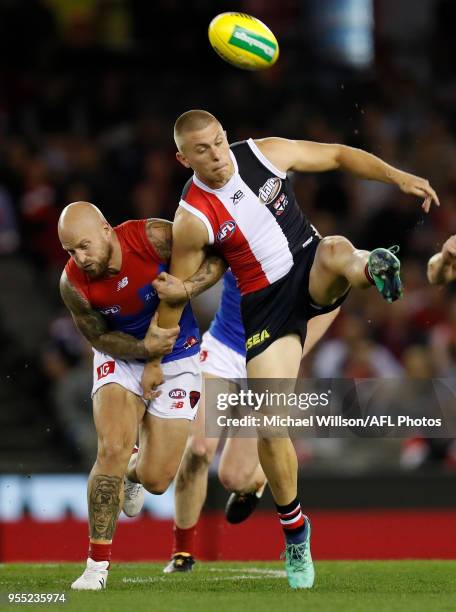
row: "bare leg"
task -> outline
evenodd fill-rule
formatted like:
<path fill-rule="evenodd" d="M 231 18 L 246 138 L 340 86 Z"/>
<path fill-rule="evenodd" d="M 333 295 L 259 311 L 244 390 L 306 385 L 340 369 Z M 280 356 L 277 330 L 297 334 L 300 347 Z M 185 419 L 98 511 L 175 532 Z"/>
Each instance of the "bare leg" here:
<path fill-rule="evenodd" d="M 266 475 L 274 499 L 278 505 L 285 506 L 295 499 L 297 494 L 297 460 L 295 450 L 289 437 L 269 437 L 263 434 L 258 438 L 258 452 L 261 465 Z M 272 343 L 265 351 L 248 362 L 247 369 L 249 379 L 288 379 L 296 379 L 299 369 L 302 351 L 298 335 L 288 335 Z M 287 356 L 286 361 L 283 356 Z"/>
<path fill-rule="evenodd" d="M 88 503 L 90 534 L 90 540 L 94 543 L 111 543 L 117 520 L 123 501 L 123 477 L 126 471 L 132 449 L 136 441 L 138 422 L 142 417 L 144 412 L 144 404 L 140 398 L 117 384 L 111 383 L 100 388 L 96 393 L 93 400 L 94 419 L 98 437 L 98 451 L 97 458 L 90 475 L 88 485 Z"/>
<path fill-rule="evenodd" d="M 248 493 L 256 491 L 264 485 L 266 478 L 264 472 L 259 463 L 257 444 L 257 438 L 228 438 L 225 445 L 221 458 L 219 466 L 219 479 L 223 486 L 230 492 L 243 493 Z"/>
<path fill-rule="evenodd" d="M 310 273 L 309 284 L 309 292 L 314 302 L 318 305 L 328 305 L 333 303 L 347 291 L 350 286 L 362 289 L 372 286 L 365 274 L 365 269 L 369 255 L 368 251 L 356 249 L 349 240 L 341 236 L 330 236 L 322 239 L 318 246 Z"/>
<path fill-rule="evenodd" d="M 266 478 L 258 457 L 257 439 L 247 438 L 228 438 L 224 446 L 219 466 L 219 478 L 225 489 L 238 493 L 249 493 L 258 490 L 264 485 Z M 339 314 L 340 307 L 333 311 L 315 317 L 308 322 L 307 333 L 302 356 L 303 359 L 321 338 Z"/>
<path fill-rule="evenodd" d="M 204 428 L 205 422 L 204 392 L 200 399 L 200 406 L 197 418 L 194 424 L 193 433 L 187 444 L 176 479 L 175 496 L 175 524 L 182 529 L 188 529 L 196 525 L 206 498 L 209 467 L 213 459 L 219 442 L 219 438 L 205 438 Z"/>
<path fill-rule="evenodd" d="M 191 422 L 186 419 L 170 419 L 160 418 L 147 412 L 140 425 L 139 436 L 139 452 L 133 456 L 128 469 L 128 478 L 134 482 L 140 482 L 151 493 L 160 495 L 165 492 L 177 472 L 188 437 Z"/>

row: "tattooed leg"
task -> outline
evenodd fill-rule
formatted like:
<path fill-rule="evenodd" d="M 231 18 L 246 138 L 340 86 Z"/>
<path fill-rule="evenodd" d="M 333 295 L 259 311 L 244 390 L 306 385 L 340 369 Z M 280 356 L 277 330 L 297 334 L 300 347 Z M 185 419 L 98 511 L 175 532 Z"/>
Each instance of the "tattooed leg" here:
<path fill-rule="evenodd" d="M 122 478 L 115 476 L 110 476 L 101 474 L 93 477 L 89 483 L 88 500 L 90 537 L 93 542 L 108 542 L 112 541 L 118 516 L 121 508 L 121 495 L 123 487 Z"/>

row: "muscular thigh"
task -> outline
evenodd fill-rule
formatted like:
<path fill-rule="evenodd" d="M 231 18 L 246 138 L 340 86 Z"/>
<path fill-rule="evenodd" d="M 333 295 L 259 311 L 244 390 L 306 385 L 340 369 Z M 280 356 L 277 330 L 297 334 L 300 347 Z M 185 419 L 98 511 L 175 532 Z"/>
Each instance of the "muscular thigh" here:
<path fill-rule="evenodd" d="M 171 480 L 177 471 L 186 445 L 190 429 L 190 420 L 182 418 L 165 419 L 147 412 L 140 425 L 139 436 L 139 453 L 137 467 L 147 480 L 153 481 L 166 477 Z"/>
<path fill-rule="evenodd" d="M 144 402 L 135 394 L 116 383 L 110 383 L 99 388 L 93 396 L 93 412 L 95 425 L 99 440 L 107 440 L 133 446 L 136 441 L 139 423 L 143 417 L 145 410 Z"/>
<path fill-rule="evenodd" d="M 301 342 L 298 334 L 290 334 L 275 341 L 262 352 L 258 355 L 252 358 L 247 364 L 247 372 L 250 385 L 250 379 L 256 379 L 261 378 L 272 379 L 276 378 L 283 379 L 295 379 L 298 374 L 302 352 Z"/>

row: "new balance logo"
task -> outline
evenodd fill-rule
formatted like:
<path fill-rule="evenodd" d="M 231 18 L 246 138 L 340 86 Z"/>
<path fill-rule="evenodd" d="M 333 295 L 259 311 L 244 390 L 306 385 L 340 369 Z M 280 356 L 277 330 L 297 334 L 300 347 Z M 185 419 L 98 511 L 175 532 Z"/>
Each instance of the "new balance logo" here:
<path fill-rule="evenodd" d="M 242 198 L 243 198 L 245 194 L 240 190 L 239 190 L 235 192 L 233 196 L 230 197 L 230 198 L 235 206 Z"/>
<path fill-rule="evenodd" d="M 119 291 L 128 285 L 128 277 L 123 277 L 117 284 L 117 291 Z"/>

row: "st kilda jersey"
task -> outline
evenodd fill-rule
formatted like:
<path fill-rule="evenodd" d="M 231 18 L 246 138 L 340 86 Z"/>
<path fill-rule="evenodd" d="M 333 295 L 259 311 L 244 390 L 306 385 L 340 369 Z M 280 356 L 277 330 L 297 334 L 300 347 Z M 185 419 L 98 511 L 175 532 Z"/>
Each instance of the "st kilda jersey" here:
<path fill-rule="evenodd" d="M 110 330 L 123 332 L 139 339 L 144 338 L 159 303 L 159 298 L 151 283 L 162 271 L 168 271 L 168 262 L 161 259 L 146 236 L 146 220 L 133 220 L 114 227 L 122 252 L 121 270 L 115 275 L 93 280 L 82 270 L 77 267 L 73 259 L 69 260 L 65 268 L 69 282 L 79 291 L 92 307 L 103 315 Z M 199 352 L 199 331 L 190 304 L 187 304 L 179 321 L 180 331 L 172 352 L 162 358 L 163 363 L 190 356 Z"/>
<path fill-rule="evenodd" d="M 252 139 L 230 145 L 235 172 L 226 185 L 218 189 L 211 189 L 195 175 L 187 182 L 182 195 L 180 206 L 197 216 L 207 227 L 209 240 L 224 257 L 229 264 L 243 295 L 262 289 L 285 276 L 292 268 L 296 254 L 308 247 L 317 236 L 316 231 L 303 214 L 297 203 L 290 181 L 285 173 L 276 168 L 262 153 Z"/>

